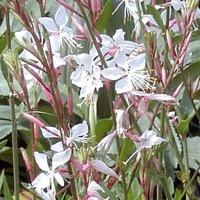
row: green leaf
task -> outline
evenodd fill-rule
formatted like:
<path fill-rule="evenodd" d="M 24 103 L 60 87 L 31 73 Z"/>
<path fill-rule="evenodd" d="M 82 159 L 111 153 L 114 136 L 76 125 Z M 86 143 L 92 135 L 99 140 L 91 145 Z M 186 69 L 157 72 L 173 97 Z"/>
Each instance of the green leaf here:
<path fill-rule="evenodd" d="M 108 102 L 109 102 L 108 95 L 107 96 L 107 91 L 106 87 L 102 87 L 104 88 L 100 88 L 100 90 L 98 92 L 97 110 L 97 114 L 99 119 L 102 119 L 111 117 L 110 106 Z"/>
<path fill-rule="evenodd" d="M 0 120 L 0 139 L 3 139 L 4 138 L 12 132 L 12 122 L 8 120 Z M 20 125 L 18 125 L 17 128 L 17 130 L 26 130 L 28 129 Z"/>
<path fill-rule="evenodd" d="M 4 193 L 5 199 L 13 200 L 10 190 L 8 186 L 8 184 L 6 178 L 4 178 Z"/>
<path fill-rule="evenodd" d="M 0 112 L 1 110 L 0 115 L 0 119 L 4 119 L 9 120 L 11 119 L 11 110 L 9 105 L 0 105 Z"/>
<path fill-rule="evenodd" d="M 177 189 L 175 193 L 174 200 L 180 200 L 181 198 L 181 191 Z"/>
<path fill-rule="evenodd" d="M 100 32 L 103 32 L 107 27 L 109 20 L 109 16 L 111 15 L 112 9 L 112 4 L 111 0 L 108 0 L 105 5 L 98 19 L 98 20 L 95 25 L 97 30 Z"/>
<path fill-rule="evenodd" d="M 134 198 L 132 198 L 138 200 L 141 199 L 142 200 L 142 191 L 141 186 L 137 178 L 134 178 L 132 185 L 133 195 Z"/>
<path fill-rule="evenodd" d="M 124 142 L 121 153 L 120 158 L 120 162 L 121 164 L 128 159 L 129 156 L 134 153 L 134 146 L 135 146 L 133 141 L 131 139 L 127 138 L 126 139 L 125 137 Z"/>
<path fill-rule="evenodd" d="M 5 141 L 1 141 L 0 144 L 0 150 L 6 145 L 7 141 L 8 140 L 3 140 Z"/>
<path fill-rule="evenodd" d="M 146 115 L 143 115 L 143 116 L 139 118 L 138 123 L 138 124 L 141 128 L 142 133 L 143 132 L 147 130 L 149 128 L 150 122 Z"/>
<path fill-rule="evenodd" d="M 97 142 L 101 140 L 105 135 L 106 137 L 106 135 L 111 129 L 113 125 L 113 123 L 111 119 L 101 119 L 103 120 L 99 120 L 96 125 L 95 129 L 96 135 L 96 140 Z"/>
<path fill-rule="evenodd" d="M 178 125 L 177 130 L 179 134 L 184 135 L 189 131 L 189 124 L 192 118 L 191 116 L 190 118 L 184 119 L 186 120 L 181 120 L 179 124 Z"/>
<path fill-rule="evenodd" d="M 72 88 L 73 101 L 74 109 L 74 113 L 79 116 L 83 118 L 84 118 L 86 108 L 85 104 L 83 104 L 80 106 L 77 105 L 80 104 L 82 101 L 82 99 L 80 99 L 78 93 L 73 89 Z M 66 84 L 58 83 L 59 89 L 59 90 L 61 93 L 62 94 L 65 96 L 65 101 L 66 99 L 66 98 L 68 95 L 68 86 Z"/>
<path fill-rule="evenodd" d="M 195 160 L 199 161 L 200 163 L 200 153 L 199 155 L 200 149 L 200 137 L 191 137 L 193 138 L 188 138 L 186 139 L 187 141 L 188 154 L 189 162 L 189 166 L 194 169 L 196 170 L 198 167 L 198 165 Z"/>
<path fill-rule="evenodd" d="M 170 193 L 171 195 L 171 197 L 174 193 L 174 180 L 170 177 L 168 177 L 167 181 L 167 185 Z"/>
<path fill-rule="evenodd" d="M 168 144 L 166 148 L 164 150 L 164 159 L 166 174 L 167 176 L 173 178 L 171 179 L 175 180 L 175 177 L 174 168 L 177 168 L 178 164 L 178 160 L 175 153 L 173 146 L 173 143 L 172 145 Z M 182 150 L 182 144 L 176 131 L 175 127 L 170 123 L 171 128 L 172 132 L 173 135 L 177 146 L 180 154 L 181 154 Z M 168 134 L 166 134 L 166 137 L 168 137 Z"/>
<path fill-rule="evenodd" d="M 6 40 L 7 37 L 4 35 L 3 34 L 1 38 L 0 36 L 0 45 L 1 43 L 0 48 L 0 55 L 5 49 L 7 44 L 6 42 L 7 38 Z"/>
<path fill-rule="evenodd" d="M 3 161 L 11 164 L 12 165 L 13 165 L 12 148 L 10 147 L 4 146 L 0 151 L 0 162 Z M 18 149 L 19 163 L 19 167 L 24 167 L 24 161 L 22 157 L 21 153 Z M 23 173 L 22 171 L 21 173 Z"/>
<path fill-rule="evenodd" d="M 160 12 L 154 7 L 150 5 L 147 5 L 147 10 L 148 14 L 154 15 L 153 16 L 154 19 L 162 30 L 164 32 L 165 27 L 163 23 L 163 21 L 161 17 Z"/>
<path fill-rule="evenodd" d="M 200 73 L 200 59 L 199 61 L 200 56 L 199 55 L 198 59 L 194 60 L 196 61 L 184 67 L 184 76 L 187 77 L 191 76 L 192 82 L 195 82 L 198 77 Z M 182 82 L 182 78 L 181 73 L 178 73 L 174 75 L 174 79 L 172 85 L 174 89 Z M 182 97 L 181 99 L 183 99 Z M 200 44 L 199 45 L 200 47 Z"/>
<path fill-rule="evenodd" d="M 180 106 L 181 118 L 184 119 L 190 118 L 194 116 L 195 115 L 195 111 L 192 104 L 189 96 L 186 90 L 184 90 Z M 199 105 L 200 102 L 198 101 L 196 105 L 197 110 L 198 109 Z"/>
<path fill-rule="evenodd" d="M 1 64 L 0 77 L 1 82 L 0 80 L 0 96 L 8 96 L 9 92 L 9 90 L 7 82 L 5 79 L 8 75 L 8 71 L 5 63 L 3 59 L 3 58 L 2 56 L 0 60 Z"/>
<path fill-rule="evenodd" d="M 193 62 L 197 60 L 199 60 L 200 56 L 200 34 L 199 30 L 195 32 L 194 32 L 189 44 L 188 48 L 187 49 L 186 57 L 185 58 L 184 65 L 186 65 Z"/>
<path fill-rule="evenodd" d="M 0 177 L 0 192 L 5 178 L 4 170 L 2 170 Z"/>

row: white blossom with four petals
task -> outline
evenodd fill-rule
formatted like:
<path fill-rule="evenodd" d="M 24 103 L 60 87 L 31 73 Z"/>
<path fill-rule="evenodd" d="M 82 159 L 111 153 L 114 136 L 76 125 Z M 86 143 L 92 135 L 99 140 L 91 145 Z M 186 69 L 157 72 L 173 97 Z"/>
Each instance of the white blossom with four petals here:
<path fill-rule="evenodd" d="M 53 19 L 49 17 L 41 17 L 37 20 L 46 28 L 47 31 L 51 33 L 50 40 L 53 53 L 54 52 L 56 52 L 61 48 L 63 40 L 69 47 L 73 47 L 76 48 L 79 46 L 75 39 L 74 35 L 73 34 L 72 29 L 66 26 L 68 22 L 68 16 L 64 6 L 60 5 Z"/>
<path fill-rule="evenodd" d="M 80 124 L 78 124 L 74 126 L 70 129 L 69 130 L 69 137 L 66 136 L 65 138 L 66 140 L 66 144 L 67 146 L 71 144 L 72 143 L 77 147 L 76 143 L 87 143 L 89 139 L 88 136 L 88 126 L 85 120 Z M 54 127 L 47 126 L 46 129 L 42 128 L 41 127 L 42 135 L 46 138 L 61 138 L 61 131 Z M 52 145 L 51 146 L 51 150 L 53 150 L 57 152 L 63 151 L 63 146 L 61 141 L 60 141 Z M 53 133 L 55 134 L 52 134 Z"/>
<path fill-rule="evenodd" d="M 146 130 L 139 138 L 139 142 L 137 143 L 136 144 L 137 149 L 128 159 L 125 163 L 126 164 L 131 160 L 133 156 L 137 154 L 137 158 L 138 160 L 141 156 L 141 150 L 146 149 L 151 149 L 153 146 L 158 145 L 165 141 L 166 141 L 166 140 L 160 137 L 156 136 L 156 131 L 152 130 Z"/>
<path fill-rule="evenodd" d="M 110 80 L 117 80 L 116 84 L 115 85 L 115 89 L 118 94 L 124 93 L 132 91 L 144 90 L 148 88 L 152 90 L 152 87 L 149 82 L 150 80 L 150 76 L 148 72 L 145 68 L 145 54 L 141 54 L 130 60 L 128 60 L 122 65 L 118 65 L 118 67 L 110 67 L 103 70 L 102 70 L 101 74 L 106 78 Z"/>
<path fill-rule="evenodd" d="M 46 200 L 51 198 L 51 200 L 55 199 L 56 190 L 55 189 L 54 181 L 55 179 L 60 186 L 64 186 L 64 180 L 60 173 L 59 172 L 58 168 L 68 162 L 71 156 L 71 149 L 69 148 L 59 153 L 55 153 L 52 158 L 52 165 L 53 166 L 49 167 L 47 159 L 47 155 L 42 153 L 36 152 L 34 152 L 34 155 L 36 162 L 41 170 L 43 171 L 35 178 L 31 184 L 32 187 L 34 187 L 37 193 L 42 199 Z"/>
<path fill-rule="evenodd" d="M 83 53 L 76 56 L 75 55 L 75 59 L 78 65 L 75 71 L 73 71 L 70 77 L 70 80 L 71 78 L 73 84 L 81 88 L 80 93 L 80 98 L 84 98 L 85 101 L 90 103 L 92 100 L 93 95 L 95 91 L 98 91 L 102 86 L 103 88 L 103 84 L 101 80 L 101 70 L 97 63 L 95 62 L 94 58 L 89 54 Z"/>

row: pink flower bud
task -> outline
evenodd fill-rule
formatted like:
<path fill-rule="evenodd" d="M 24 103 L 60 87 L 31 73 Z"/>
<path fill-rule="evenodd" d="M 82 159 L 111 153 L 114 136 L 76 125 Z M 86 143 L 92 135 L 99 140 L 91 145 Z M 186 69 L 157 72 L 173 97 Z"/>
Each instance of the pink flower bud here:
<path fill-rule="evenodd" d="M 32 115 L 24 112 L 22 112 L 23 116 L 29 120 L 30 121 L 38 125 L 39 127 L 44 128 L 45 128 L 45 124 L 38 119 Z"/>
<path fill-rule="evenodd" d="M 21 147 L 20 150 L 22 154 L 22 156 L 24 160 L 26 167 L 27 171 L 29 174 L 29 175 L 31 182 L 32 182 L 34 178 L 32 172 L 31 168 L 32 170 L 32 168 L 30 160 L 27 153 L 25 149 Z"/>
<path fill-rule="evenodd" d="M 101 0 L 92 0 L 90 1 L 91 5 L 91 10 L 93 14 L 93 18 L 92 21 L 94 25 L 97 21 L 100 15 L 101 9 Z"/>
<path fill-rule="evenodd" d="M 83 38 L 89 38 L 89 37 L 85 29 L 81 23 L 79 22 L 81 21 L 79 21 L 75 18 L 72 16 L 72 19 L 74 23 L 78 29 L 81 33 Z M 80 36 L 81 35 L 77 36 L 80 37 Z"/>

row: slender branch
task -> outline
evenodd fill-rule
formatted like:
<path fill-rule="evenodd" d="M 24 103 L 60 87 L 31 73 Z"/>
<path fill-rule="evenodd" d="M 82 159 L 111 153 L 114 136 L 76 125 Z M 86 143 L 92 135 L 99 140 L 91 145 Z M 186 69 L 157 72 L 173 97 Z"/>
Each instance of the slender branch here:
<path fill-rule="evenodd" d="M 12 84 L 13 86 L 13 78 L 10 72 L 8 72 L 8 80 L 10 91 L 10 103 L 11 113 L 12 131 L 12 147 L 13 165 L 14 183 L 14 192 L 15 200 L 19 200 L 19 170 L 18 153 L 18 144 L 17 131 L 17 127 L 15 113 L 15 103 L 14 92 L 11 86 Z M 6 6 L 6 25 L 7 47 L 9 51 L 11 48 L 11 37 L 10 24 L 9 9 L 7 5 Z"/>
<path fill-rule="evenodd" d="M 197 169 L 190 180 L 185 187 L 183 192 L 182 192 L 180 200 L 183 198 L 187 191 L 189 187 L 194 180 L 198 174 L 200 169 L 200 164 L 198 168 L 199 169 Z"/>
<path fill-rule="evenodd" d="M 189 90 L 189 88 L 187 82 L 185 78 L 183 66 L 180 66 L 180 70 L 182 79 L 187 93 L 189 97 L 190 101 L 192 105 L 196 115 L 200 123 L 200 114 L 195 105 L 193 100 L 191 96 L 191 94 Z"/>
<path fill-rule="evenodd" d="M 120 170 L 122 177 L 122 185 L 124 197 L 124 200 L 128 200 L 127 191 L 126 181 L 126 177 L 125 172 L 122 165 L 120 163 Z M 113 110 L 113 105 L 112 101 L 113 103 L 112 91 L 110 90 L 108 90 L 109 105 L 110 105 L 111 114 L 113 121 L 115 129 L 116 129 L 116 118 L 115 114 Z M 119 155 L 121 154 L 120 141 L 118 135 L 116 135 L 116 138 L 115 136 L 117 146 L 118 154 Z"/>

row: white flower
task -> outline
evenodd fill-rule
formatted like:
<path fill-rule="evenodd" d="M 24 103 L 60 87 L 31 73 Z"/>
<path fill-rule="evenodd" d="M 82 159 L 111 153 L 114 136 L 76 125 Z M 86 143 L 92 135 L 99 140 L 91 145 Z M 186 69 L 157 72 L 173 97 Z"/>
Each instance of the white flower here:
<path fill-rule="evenodd" d="M 139 148 L 141 149 L 148 148 L 152 148 L 152 146 L 161 144 L 163 141 L 167 141 L 163 139 L 164 138 L 158 137 L 156 136 L 156 132 L 153 130 L 146 130 L 139 138 Z"/>
<path fill-rule="evenodd" d="M 165 94 L 158 94 L 151 92 L 153 93 L 146 93 L 142 91 L 132 91 L 128 94 L 134 95 L 133 96 L 135 95 L 144 97 L 149 100 L 154 100 L 159 101 L 165 104 L 171 104 L 173 105 L 178 104 L 178 100 L 172 96 Z"/>
<path fill-rule="evenodd" d="M 87 195 L 86 195 L 88 200 L 103 200 L 105 199 L 101 197 L 98 191 L 100 191 L 104 193 L 105 193 L 104 189 L 98 184 L 94 181 L 91 181 L 91 182 L 88 187 L 87 190 Z"/>
<path fill-rule="evenodd" d="M 76 42 L 73 34 L 71 28 L 67 27 L 66 25 L 68 21 L 68 16 L 64 6 L 60 5 L 54 17 L 54 21 L 52 18 L 48 17 L 42 17 L 37 20 L 53 35 L 50 36 L 50 40 L 52 45 L 53 52 L 55 52 L 59 50 L 62 45 L 62 40 L 64 40 L 69 47 L 78 47 L 78 46 L 77 42 Z"/>
<path fill-rule="evenodd" d="M 24 41 L 24 39 L 25 39 L 30 42 L 32 46 L 31 51 L 33 51 L 31 52 L 29 51 L 25 49 L 20 53 L 19 57 L 22 59 L 24 58 L 29 60 L 30 61 L 34 64 L 34 66 L 30 65 L 27 66 L 40 77 L 42 78 L 43 74 L 42 72 L 43 66 L 43 65 L 38 58 L 32 52 L 35 52 L 37 53 L 37 47 L 32 36 L 31 36 L 30 32 L 26 31 L 27 30 L 23 30 L 18 32 L 17 33 L 16 31 L 15 36 L 19 42 L 20 41 L 23 45 L 26 45 Z M 37 81 L 36 77 L 32 74 L 25 68 L 23 68 L 24 76 L 27 83 L 27 88 L 29 89 L 34 86 Z M 55 53 L 52 55 L 53 63 L 53 67 L 56 68 L 58 67 L 66 64 L 65 60 L 61 58 L 59 53 Z M 26 64 L 26 62 L 21 61 L 22 65 Z M 44 51 L 46 50 L 48 49 L 44 49 Z M 51 64 L 50 62 L 49 64 Z M 48 62 L 48 59 L 47 60 Z"/>
<path fill-rule="evenodd" d="M 73 84 L 81 88 L 80 93 L 80 98 L 85 98 L 83 99 L 89 102 L 92 100 L 92 99 L 94 92 L 99 90 L 99 88 L 103 87 L 103 84 L 100 78 L 101 78 L 101 73 L 100 67 L 96 64 L 91 55 L 84 53 L 82 53 L 75 57 L 75 59 L 78 65 L 80 65 L 75 69 L 77 70 L 73 71 L 70 77 L 70 80 L 71 78 Z"/>
<path fill-rule="evenodd" d="M 139 138 L 139 143 L 136 144 L 137 148 L 137 149 L 129 158 L 125 163 L 126 165 L 129 162 L 132 157 L 136 154 L 138 154 L 137 159 L 139 159 L 141 155 L 140 154 L 141 150 L 144 149 L 151 149 L 153 146 L 161 144 L 162 142 L 166 141 L 166 140 L 160 137 L 158 137 L 156 136 L 156 132 L 153 130 L 146 130 Z"/>
<path fill-rule="evenodd" d="M 111 176 L 116 177 L 114 178 L 119 178 L 115 171 L 107 166 L 103 161 L 99 160 L 93 160 L 82 166 L 83 171 L 85 171 L 90 168 L 92 167 L 98 171 L 108 175 Z"/>
<path fill-rule="evenodd" d="M 171 0 L 171 5 L 176 11 L 180 10 L 182 6 L 182 2 L 179 0 Z"/>
<path fill-rule="evenodd" d="M 69 131 L 69 137 L 65 137 L 67 146 L 71 144 L 72 142 L 77 148 L 76 143 L 87 143 L 89 139 L 88 136 L 88 126 L 85 120 L 80 124 L 78 124 L 72 127 Z M 41 129 L 42 133 L 45 138 L 61 138 L 61 135 L 60 130 L 54 127 L 47 126 L 46 129 L 42 128 Z M 51 150 L 53 150 L 57 152 L 62 151 L 63 151 L 63 146 L 61 141 L 60 141 L 51 146 Z"/>
<path fill-rule="evenodd" d="M 97 147 L 97 151 L 99 151 L 104 150 L 102 151 L 107 152 L 109 149 L 111 145 L 111 144 L 113 141 L 116 134 L 116 131 L 115 131 L 110 134 L 106 136 L 98 143 Z"/>
<path fill-rule="evenodd" d="M 127 17 L 127 13 L 129 17 L 130 15 L 132 16 L 136 14 L 137 13 L 137 9 L 136 5 L 135 0 L 121 0 L 121 1 L 118 5 L 114 12 L 116 12 L 123 3 L 125 4 L 124 9 L 124 21 L 125 21 Z M 141 3 L 143 0 L 140 0 Z"/>
<path fill-rule="evenodd" d="M 60 186 L 64 186 L 64 181 L 61 175 L 57 169 L 56 171 L 56 169 L 64 164 L 70 159 L 71 155 L 71 149 L 69 148 L 64 151 L 54 154 L 52 158 L 52 167 L 50 168 L 47 161 L 47 157 L 46 154 L 41 153 L 37 152 L 34 152 L 34 155 L 36 162 L 41 170 L 44 171 L 37 176 L 31 184 L 36 190 L 37 194 L 45 200 L 48 198 L 46 197 L 52 197 L 50 198 L 55 199 L 55 195 L 56 191 L 55 192 L 54 178 Z"/>
<path fill-rule="evenodd" d="M 150 77 L 148 71 L 145 70 L 145 54 L 141 54 L 136 57 L 135 58 L 124 63 L 124 65 L 119 65 L 119 67 L 110 67 L 103 70 L 102 70 L 101 74 L 106 78 L 110 80 L 118 80 L 115 85 L 115 89 L 118 94 L 134 91 L 143 90 L 149 88 L 147 89 L 152 89 L 152 87 L 149 82 L 150 81 Z"/>
<path fill-rule="evenodd" d="M 138 48 L 138 44 L 134 42 L 125 40 L 124 36 L 125 34 L 125 32 L 121 29 L 117 29 L 115 33 L 112 38 L 106 35 L 101 35 L 102 40 L 101 44 L 108 49 L 108 53 L 112 56 L 114 56 L 114 60 L 113 58 L 112 61 L 109 65 L 114 64 L 112 63 L 123 64 L 127 59 L 127 55 L 131 53 L 137 46 Z M 109 60 L 108 64 L 110 62 Z"/>

